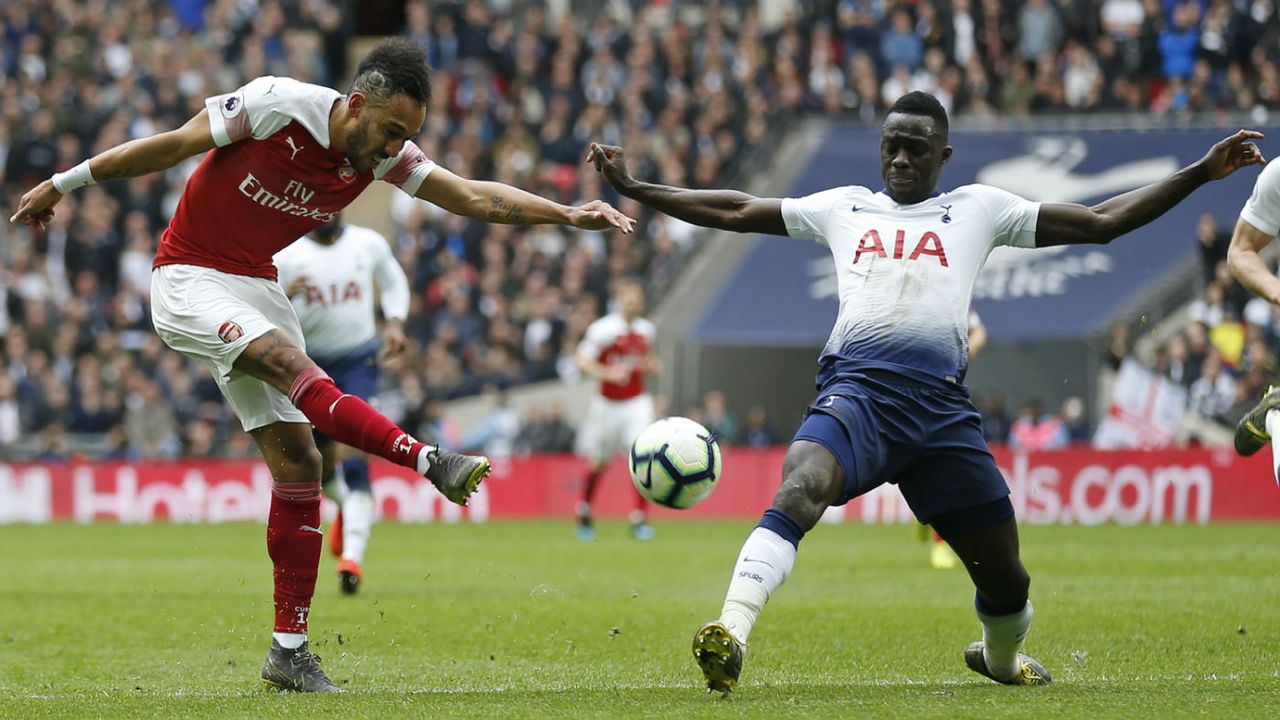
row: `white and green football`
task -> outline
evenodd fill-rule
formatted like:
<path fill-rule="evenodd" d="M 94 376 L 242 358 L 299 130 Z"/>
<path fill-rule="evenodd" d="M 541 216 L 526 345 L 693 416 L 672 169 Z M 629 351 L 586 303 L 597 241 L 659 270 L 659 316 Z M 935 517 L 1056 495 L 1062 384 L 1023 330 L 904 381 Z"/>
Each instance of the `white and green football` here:
<path fill-rule="evenodd" d="M 684 417 L 669 417 L 657 421 L 645 428 L 634 440 L 629 457 L 629 467 L 634 485 L 640 494 L 656 504 L 675 509 L 689 508 L 707 497 L 714 488 L 722 469 L 721 451 L 713 435 L 699 423 Z"/>

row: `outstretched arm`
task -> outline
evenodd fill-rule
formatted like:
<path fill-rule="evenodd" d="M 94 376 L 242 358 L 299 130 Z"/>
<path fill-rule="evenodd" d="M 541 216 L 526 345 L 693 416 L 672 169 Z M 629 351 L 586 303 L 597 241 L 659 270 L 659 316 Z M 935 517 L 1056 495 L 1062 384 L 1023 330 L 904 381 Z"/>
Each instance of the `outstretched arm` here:
<path fill-rule="evenodd" d="M 607 203 L 599 200 L 575 207 L 560 204 L 503 183 L 465 179 L 442 168 L 436 168 L 424 179 L 415 196 L 437 205 L 450 212 L 463 216 L 495 223 L 523 225 L 532 224 L 560 224 L 595 230 L 617 229 L 625 233 L 633 232 L 635 221 L 619 212 Z"/>
<path fill-rule="evenodd" d="M 745 233 L 761 233 L 787 236 L 787 231 L 782 215 L 780 199 L 760 198 L 736 190 L 694 190 L 637 181 L 629 174 L 621 147 L 592 143 L 587 158 L 615 190 L 646 205 L 678 219 L 700 226 Z"/>
<path fill-rule="evenodd" d="M 81 163 L 74 168 L 44 181 L 22 196 L 17 211 L 9 221 L 42 227 L 54 216 L 53 208 L 67 192 L 102 180 L 131 178 L 170 168 L 191 157 L 216 147 L 207 111 L 201 111 L 180 128 L 145 138 L 141 138 L 124 143 Z"/>
<path fill-rule="evenodd" d="M 1273 237 L 1266 234 L 1241 217 L 1236 226 L 1229 247 L 1227 258 L 1232 273 L 1248 290 L 1276 305 L 1280 305 L 1280 279 L 1270 271 L 1259 253 L 1272 241 Z"/>
<path fill-rule="evenodd" d="M 1266 163 L 1263 155 L 1251 140 L 1263 138 L 1263 134 L 1253 131 L 1242 130 L 1214 145 L 1202 159 L 1156 182 L 1109 199 L 1092 207 L 1076 204 L 1046 203 L 1041 206 L 1036 231 L 1037 247 L 1078 244 L 1104 244 L 1156 219 L 1180 202 L 1203 183 L 1223 178 L 1243 167 Z"/>

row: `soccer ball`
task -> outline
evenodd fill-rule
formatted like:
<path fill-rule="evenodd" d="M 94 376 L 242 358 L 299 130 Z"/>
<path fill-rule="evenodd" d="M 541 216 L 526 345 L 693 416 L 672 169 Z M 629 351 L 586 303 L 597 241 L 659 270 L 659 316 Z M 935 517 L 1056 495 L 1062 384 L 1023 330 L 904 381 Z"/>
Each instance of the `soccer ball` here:
<path fill-rule="evenodd" d="M 669 417 L 657 421 L 645 428 L 634 440 L 629 457 L 629 467 L 634 485 L 640 494 L 656 504 L 675 509 L 689 508 L 708 496 L 715 486 L 722 468 L 720 448 L 711 433 L 699 423 L 684 417 Z"/>

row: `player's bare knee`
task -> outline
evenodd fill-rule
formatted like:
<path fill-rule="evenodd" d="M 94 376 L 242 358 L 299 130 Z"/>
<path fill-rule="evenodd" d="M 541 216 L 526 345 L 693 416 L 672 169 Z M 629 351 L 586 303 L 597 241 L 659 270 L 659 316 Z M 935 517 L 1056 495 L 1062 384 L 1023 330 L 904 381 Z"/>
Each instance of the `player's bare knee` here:
<path fill-rule="evenodd" d="M 323 469 L 322 457 L 319 451 L 313 445 L 305 448 L 292 449 L 281 454 L 278 459 L 278 466 L 272 469 L 273 480 L 283 483 L 293 483 L 316 482 L 321 480 Z"/>
<path fill-rule="evenodd" d="M 813 527 L 838 494 L 838 481 L 832 474 L 820 468 L 802 464 L 791 469 L 785 475 L 782 485 L 774 498 L 773 507 L 785 513 L 797 522 L 806 531 Z"/>

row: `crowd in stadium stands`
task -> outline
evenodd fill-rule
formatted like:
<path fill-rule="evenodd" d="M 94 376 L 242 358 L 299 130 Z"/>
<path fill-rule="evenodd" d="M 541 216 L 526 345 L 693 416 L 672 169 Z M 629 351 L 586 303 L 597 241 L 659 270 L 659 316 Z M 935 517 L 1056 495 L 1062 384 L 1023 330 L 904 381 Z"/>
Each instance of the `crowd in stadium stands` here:
<path fill-rule="evenodd" d="M 491 386 L 484 390 L 491 397 L 492 407 L 479 424 L 463 436 L 455 427 L 445 424 L 442 438 L 465 450 L 498 455 L 538 452 L 568 452 L 574 450 L 575 430 L 565 421 L 563 408 L 557 403 L 535 406 L 522 419 L 510 407 L 501 389 Z M 766 447 L 786 441 L 774 428 L 763 407 L 752 406 L 742 421 L 728 407 L 724 393 L 718 389 L 706 392 L 702 402 L 681 408 L 672 408 L 667 398 L 660 395 L 655 398 L 655 411 L 660 418 L 675 411 L 704 425 L 722 444 L 752 447 Z"/>
<path fill-rule="evenodd" d="M 1230 233 L 1219 226 L 1213 215 L 1206 213 L 1200 217 L 1196 230 L 1196 241 L 1201 261 L 1200 296 L 1190 304 L 1186 326 L 1156 348 L 1151 369 L 1188 390 L 1188 408 L 1203 417 L 1233 426 L 1256 402 L 1269 385 L 1280 384 L 1280 312 L 1266 300 L 1252 296 L 1231 274 L 1226 261 Z M 1111 341 L 1107 352 L 1109 364 L 1114 368 L 1131 353 L 1130 328 L 1121 325 L 1113 328 Z"/>
<path fill-rule="evenodd" d="M 693 229 L 615 197 L 580 161 L 591 139 L 625 145 L 636 175 L 678 185 L 718 184 L 785 118 L 803 110 L 872 121 L 899 95 L 914 88 L 934 92 L 953 113 L 974 117 L 1108 109 L 1160 114 L 1280 107 L 1279 22 L 1271 0 L 972 0 L 897 2 L 891 0 L 625 1 L 408 1 L 403 33 L 421 44 L 435 72 L 435 96 L 420 143 L 431 157 L 461 175 L 498 178 L 569 203 L 602 196 L 643 222 L 636 236 L 488 226 L 453 217 L 405 197 L 393 202 L 394 246 L 414 288 L 408 357 L 386 375 L 382 401 L 394 418 L 432 438 L 446 432 L 438 401 L 532 380 L 576 377 L 571 354 L 586 325 L 604 310 L 613 279 L 641 275 L 656 298 L 678 272 L 696 240 Z M 66 452 L 70 437 L 93 440 L 97 452 L 126 458 L 248 453 L 250 448 L 205 372 L 164 348 L 149 328 L 149 267 L 158 240 L 193 161 L 166 173 L 87 188 L 65 199 L 47 233 L 0 226 L 0 449 L 37 435 L 51 457 Z M 57 0 L 0 2 L 0 186 L 6 207 L 49 174 L 121 142 L 175 127 L 202 108 L 202 99 L 267 73 L 342 87 L 359 3 L 330 0 Z M 1183 367 L 1211 341 L 1188 333 L 1185 362 L 1171 346 L 1168 363 L 1195 382 L 1204 372 L 1200 402 L 1216 410 L 1232 387 L 1211 360 Z M 564 446 L 556 408 L 545 408 L 523 423 L 530 446 Z M 777 439 L 753 410 L 744 426 L 721 437 Z M 1206 292 L 1206 326 L 1223 303 Z M 707 402 L 706 417 L 731 416 Z M 1255 352 L 1241 339 L 1246 365 Z"/>

